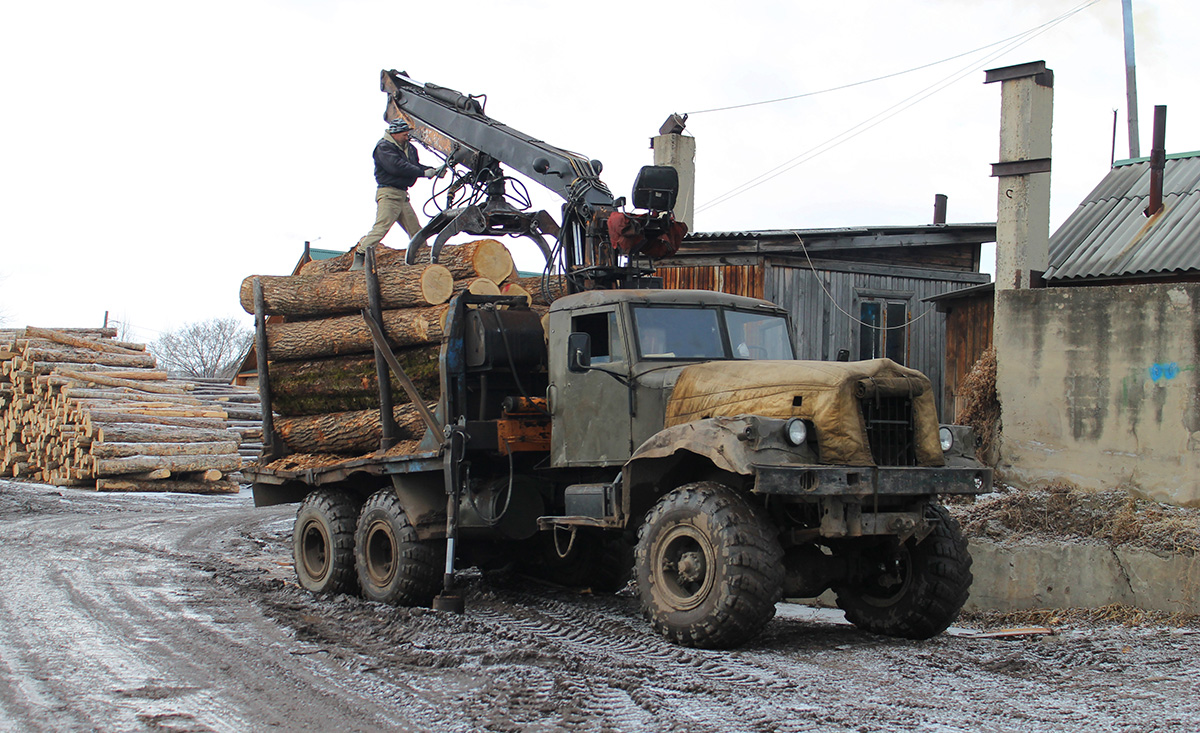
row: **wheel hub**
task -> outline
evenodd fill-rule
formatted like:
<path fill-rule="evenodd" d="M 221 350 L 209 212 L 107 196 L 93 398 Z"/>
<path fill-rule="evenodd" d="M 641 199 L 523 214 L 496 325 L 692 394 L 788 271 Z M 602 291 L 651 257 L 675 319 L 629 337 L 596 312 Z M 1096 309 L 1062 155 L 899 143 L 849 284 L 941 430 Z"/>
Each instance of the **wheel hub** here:
<path fill-rule="evenodd" d="M 376 520 L 368 528 L 366 538 L 366 569 L 371 582 L 379 586 L 385 586 L 390 582 L 396 571 L 396 558 L 395 553 L 396 545 L 391 528 L 386 521 Z"/>
<path fill-rule="evenodd" d="M 691 551 L 683 554 L 678 563 L 678 576 L 681 581 L 688 583 L 693 583 L 698 582 L 703 579 L 706 570 L 706 566 L 703 555 L 699 552 Z"/>
<path fill-rule="evenodd" d="M 658 546 L 657 561 L 654 565 L 654 580 L 661 589 L 665 601 L 678 610 L 690 610 L 702 604 L 712 590 L 715 583 L 715 573 L 710 571 L 715 567 L 715 551 L 709 538 L 694 526 L 682 524 L 673 527 L 667 532 Z"/>
<path fill-rule="evenodd" d="M 329 554 L 329 536 L 321 522 L 310 521 L 302 528 L 301 537 L 302 545 L 301 560 L 306 575 L 316 581 L 321 581 L 330 570 Z"/>

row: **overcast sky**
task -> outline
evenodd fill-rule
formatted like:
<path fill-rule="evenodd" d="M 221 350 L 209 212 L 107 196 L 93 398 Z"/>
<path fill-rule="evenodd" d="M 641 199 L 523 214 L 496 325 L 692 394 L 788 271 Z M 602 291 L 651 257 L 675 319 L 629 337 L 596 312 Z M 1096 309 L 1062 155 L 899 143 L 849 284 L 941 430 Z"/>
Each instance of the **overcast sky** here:
<path fill-rule="evenodd" d="M 488 96 L 488 114 L 531 135 L 605 162 L 604 179 L 617 195 L 627 195 L 638 167 L 651 162 L 648 140 L 671 112 L 692 112 L 687 129 L 697 140 L 697 231 L 929 223 L 935 193 L 948 194 L 951 223 L 995 221 L 996 182 L 988 176 L 998 151 L 999 85 L 983 85 L 984 69 L 1044 59 L 1055 74 L 1051 228 L 1061 223 L 1110 166 L 1114 109 L 1120 109 L 1116 158 L 1128 158 L 1121 0 L 1101 0 L 1020 45 L 996 43 L 1033 29 L 1085 4 L 1088 0 L 858 0 L 854 2 L 573 2 L 532 0 L 435 2 L 205 2 L 55 2 L 6 3 L 0 38 L 0 100 L 0 311 L 7 326 L 100 326 L 105 316 L 131 325 L 138 341 L 214 316 L 253 320 L 238 307 L 238 284 L 250 274 L 288 274 L 308 239 L 316 247 L 346 251 L 371 227 L 374 214 L 371 150 L 383 130 L 379 70 L 397 68 L 420 80 Z M 1169 105 L 1167 152 L 1200 150 L 1199 45 L 1200 5 L 1186 0 L 1134 0 L 1142 154 L 1148 156 L 1154 104 Z M 815 92 L 928 64 L 961 54 L 961 58 L 887 80 L 775 104 L 718 112 L 700 110 Z M 786 162 L 790 169 L 737 197 L 703 206 Z M 539 269 L 531 245 L 514 244 L 520 267 Z M 812 150 L 857 128 L 860 134 L 812 158 Z M 540 192 L 535 202 L 555 213 L 561 201 Z M 396 226 L 384 243 L 401 248 L 408 239 Z M 418 205 L 431 193 L 428 180 L 412 189 Z"/>

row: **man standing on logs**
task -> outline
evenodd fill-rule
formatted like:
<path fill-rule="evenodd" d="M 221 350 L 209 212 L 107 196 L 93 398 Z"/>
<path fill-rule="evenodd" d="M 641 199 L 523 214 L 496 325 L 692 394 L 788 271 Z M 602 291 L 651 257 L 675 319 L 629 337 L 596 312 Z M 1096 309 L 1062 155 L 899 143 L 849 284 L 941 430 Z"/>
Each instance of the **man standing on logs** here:
<path fill-rule="evenodd" d="M 433 178 L 438 174 L 437 169 L 421 165 L 416 149 L 409 140 L 412 127 L 401 118 L 390 123 L 385 134 L 377 144 L 373 153 L 375 177 L 378 185 L 376 196 L 377 214 L 374 226 L 356 245 L 351 271 L 360 270 L 364 267 L 366 248 L 378 244 L 390 229 L 393 223 L 399 223 L 411 238 L 422 228 L 409 200 L 408 189 L 421 177 Z"/>

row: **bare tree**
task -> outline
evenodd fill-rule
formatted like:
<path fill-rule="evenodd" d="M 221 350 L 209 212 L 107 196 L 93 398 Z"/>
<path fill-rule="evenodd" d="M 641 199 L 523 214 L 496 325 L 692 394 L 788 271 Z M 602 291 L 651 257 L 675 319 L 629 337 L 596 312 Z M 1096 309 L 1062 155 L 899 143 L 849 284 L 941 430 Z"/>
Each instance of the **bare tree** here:
<path fill-rule="evenodd" d="M 173 374 L 189 377 L 216 378 L 232 378 L 249 349 L 253 339 L 253 330 L 244 326 L 234 318 L 222 318 L 187 324 L 176 331 L 163 334 L 150 345 L 150 349 L 159 360 L 159 364 Z"/>

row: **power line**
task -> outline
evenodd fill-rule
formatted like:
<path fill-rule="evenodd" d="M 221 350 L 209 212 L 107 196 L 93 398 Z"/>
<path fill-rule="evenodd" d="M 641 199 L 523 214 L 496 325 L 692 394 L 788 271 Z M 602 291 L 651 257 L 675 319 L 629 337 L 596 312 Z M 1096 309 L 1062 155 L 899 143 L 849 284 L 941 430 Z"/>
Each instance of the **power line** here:
<path fill-rule="evenodd" d="M 1005 46 L 981 60 L 964 67 L 876 114 L 775 167 L 731 189 L 696 208 L 698 212 L 717 206 L 781 175 L 867 131 L 958 81 L 977 70 L 1053 28 L 1074 15 L 1099 2 L 1099 0 L 1089 0 L 1056 18 L 1006 40 Z M 991 44 L 987 49 L 998 44 Z"/>
<path fill-rule="evenodd" d="M 1095 3 L 1100 0 L 1089 0 L 1087 4 L 1043 24 L 1009 37 L 966 52 L 907 69 L 872 78 L 815 91 L 766 100 L 686 112 L 688 116 L 714 112 L 733 110 L 788 101 L 847 89 L 897 77 L 943 64 L 961 58 L 966 57 L 1022 37 L 1051 24 L 1055 24 Z"/>

